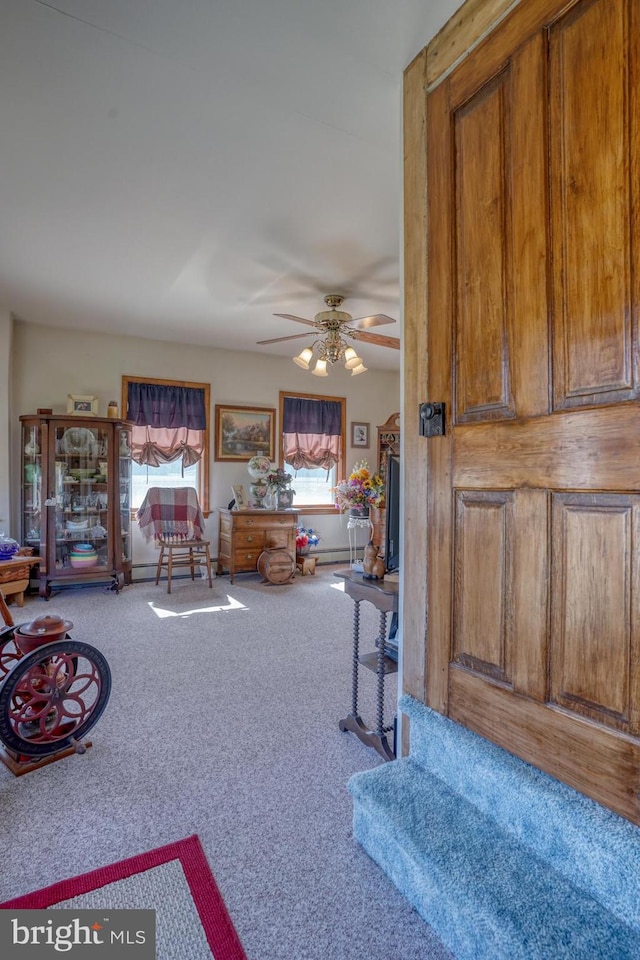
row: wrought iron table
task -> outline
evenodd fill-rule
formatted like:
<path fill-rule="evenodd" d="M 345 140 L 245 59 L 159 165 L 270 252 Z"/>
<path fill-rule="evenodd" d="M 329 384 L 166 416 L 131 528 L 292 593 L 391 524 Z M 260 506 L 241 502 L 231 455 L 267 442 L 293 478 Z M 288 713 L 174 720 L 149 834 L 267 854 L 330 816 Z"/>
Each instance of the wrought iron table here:
<path fill-rule="evenodd" d="M 352 700 L 351 711 L 347 717 L 339 721 L 339 730 L 353 732 L 365 744 L 372 747 L 386 760 L 395 760 L 394 748 L 388 742 L 387 734 L 393 730 L 393 725 L 384 726 L 384 685 L 386 675 L 397 673 L 398 663 L 386 654 L 387 613 L 398 613 L 398 583 L 381 580 L 365 580 L 361 573 L 346 570 L 335 572 L 335 576 L 344 580 L 345 592 L 354 600 L 353 625 L 353 649 Z M 369 729 L 360 717 L 358 705 L 359 671 L 361 665 L 377 674 L 377 704 L 375 729 Z M 380 611 L 379 632 L 375 642 L 375 651 L 364 655 L 360 655 L 360 603 L 364 600 L 371 603 Z"/>

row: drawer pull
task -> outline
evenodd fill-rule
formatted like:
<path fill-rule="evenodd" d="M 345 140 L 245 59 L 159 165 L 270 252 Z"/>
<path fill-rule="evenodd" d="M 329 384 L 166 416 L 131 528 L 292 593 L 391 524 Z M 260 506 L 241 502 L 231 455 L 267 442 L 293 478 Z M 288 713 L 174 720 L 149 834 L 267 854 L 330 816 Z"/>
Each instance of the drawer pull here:
<path fill-rule="evenodd" d="M 254 538 L 251 536 L 247 536 L 247 542 L 253 542 Z"/>
<path fill-rule="evenodd" d="M 252 519 L 248 519 L 245 521 L 247 526 L 253 525 L 256 522 Z"/>

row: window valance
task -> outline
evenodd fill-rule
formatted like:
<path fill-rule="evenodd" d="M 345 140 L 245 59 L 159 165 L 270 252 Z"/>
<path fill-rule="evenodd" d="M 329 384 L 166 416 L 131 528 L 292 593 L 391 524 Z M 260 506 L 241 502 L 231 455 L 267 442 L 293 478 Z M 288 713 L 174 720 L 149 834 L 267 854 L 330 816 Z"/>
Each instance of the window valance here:
<path fill-rule="evenodd" d="M 283 453 L 284 461 L 296 470 L 302 468 L 312 469 L 322 467 L 329 470 L 338 463 L 340 448 L 342 405 L 336 401 L 311 399 L 298 397 L 285 397 L 283 405 Z"/>

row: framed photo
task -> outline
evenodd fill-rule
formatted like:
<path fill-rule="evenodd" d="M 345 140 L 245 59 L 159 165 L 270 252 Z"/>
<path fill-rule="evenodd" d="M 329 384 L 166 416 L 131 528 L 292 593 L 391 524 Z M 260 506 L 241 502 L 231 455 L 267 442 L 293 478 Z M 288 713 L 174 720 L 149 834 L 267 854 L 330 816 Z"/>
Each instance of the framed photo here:
<path fill-rule="evenodd" d="M 215 461 L 247 461 L 256 455 L 262 455 L 273 461 L 275 454 L 275 408 L 226 406 L 215 405 Z"/>
<path fill-rule="evenodd" d="M 240 484 L 232 485 L 232 490 L 235 502 L 233 510 L 240 510 L 245 509 L 247 505 L 244 486 Z"/>
<path fill-rule="evenodd" d="M 93 396 L 75 395 L 68 394 L 67 399 L 67 413 L 85 416 L 97 416 L 98 412 L 98 398 Z"/>
<path fill-rule="evenodd" d="M 370 423 L 355 422 L 351 422 L 351 447 L 368 448 L 370 444 Z"/>

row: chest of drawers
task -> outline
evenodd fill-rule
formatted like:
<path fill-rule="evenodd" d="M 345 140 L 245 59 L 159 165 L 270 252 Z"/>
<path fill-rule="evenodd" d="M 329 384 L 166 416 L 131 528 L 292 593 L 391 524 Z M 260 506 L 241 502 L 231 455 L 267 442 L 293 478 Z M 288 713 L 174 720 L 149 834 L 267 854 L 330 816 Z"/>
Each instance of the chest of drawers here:
<path fill-rule="evenodd" d="M 250 510 L 234 511 L 220 508 L 219 513 L 219 536 L 217 570 L 219 576 L 225 569 L 229 571 L 231 583 L 236 572 L 256 571 L 257 560 L 265 548 L 285 548 L 295 560 L 295 539 L 298 520 L 298 512 L 294 510 Z"/>

